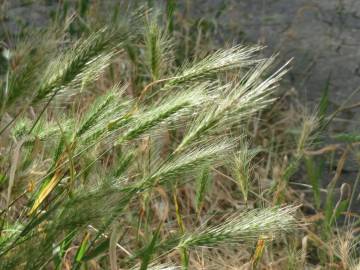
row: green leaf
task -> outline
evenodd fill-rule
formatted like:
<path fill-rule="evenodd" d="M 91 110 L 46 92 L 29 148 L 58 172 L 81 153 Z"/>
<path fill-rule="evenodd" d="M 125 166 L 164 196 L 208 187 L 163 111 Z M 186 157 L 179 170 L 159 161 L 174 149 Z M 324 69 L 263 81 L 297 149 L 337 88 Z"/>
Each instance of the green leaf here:
<path fill-rule="evenodd" d="M 155 253 L 155 248 L 160 234 L 160 230 L 162 225 L 160 224 L 155 232 L 152 237 L 151 241 L 144 251 L 142 253 L 141 257 L 142 261 L 141 263 L 140 270 L 145 270 L 147 269 L 149 264 L 150 264 L 152 255 Z"/>
<path fill-rule="evenodd" d="M 90 234 L 88 233 L 86 233 L 79 248 L 78 248 L 77 252 L 75 256 L 75 261 L 78 262 L 82 262 L 83 260 L 83 258 L 89 246 L 90 242 L 89 243 Z"/>
<path fill-rule="evenodd" d="M 335 140 L 346 143 L 353 143 L 360 142 L 360 134 L 356 133 L 339 133 L 333 136 L 332 136 Z"/>
<path fill-rule="evenodd" d="M 96 257 L 104 253 L 105 253 L 106 249 L 107 251 L 109 247 L 109 239 L 104 239 L 106 240 L 101 241 L 97 246 L 87 251 L 85 257 L 84 255 L 82 261 L 88 261 L 95 258 Z"/>

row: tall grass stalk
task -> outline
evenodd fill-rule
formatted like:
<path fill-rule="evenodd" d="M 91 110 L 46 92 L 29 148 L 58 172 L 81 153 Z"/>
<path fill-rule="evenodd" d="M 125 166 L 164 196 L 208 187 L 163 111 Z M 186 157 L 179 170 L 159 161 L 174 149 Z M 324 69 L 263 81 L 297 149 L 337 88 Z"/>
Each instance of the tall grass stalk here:
<path fill-rule="evenodd" d="M 73 36 L 64 39 L 66 28 L 52 40 L 35 45 L 31 39 L 28 45 L 35 48 L 34 56 L 24 56 L 20 46 L 12 48 L 14 55 L 23 55 L 17 67 L 12 65 L 2 86 L 6 91 L 1 113 L 8 116 L 11 124 L 2 118 L 0 145 L 9 145 L 0 161 L 1 187 L 7 187 L 6 202 L 1 212 L 0 243 L 0 269 L 85 269 L 95 264 L 103 269 L 176 269 L 170 264 L 157 263 L 158 258 L 173 252 L 182 256 L 182 268 L 187 269 L 191 261 L 192 252 L 198 248 L 253 243 L 260 237 L 270 241 L 280 234 L 296 229 L 295 206 L 278 206 L 243 210 L 237 209 L 220 220 L 204 222 L 201 210 L 207 202 L 211 170 L 215 168 L 221 170 L 234 155 L 238 183 L 246 203 L 249 195 L 248 179 L 254 155 L 249 145 L 241 143 L 245 133 L 231 131 L 243 126 L 258 112 L 264 110 L 276 100 L 275 90 L 287 70 L 288 64 L 275 70 L 275 56 L 266 59 L 260 55 L 261 47 L 237 46 L 213 51 L 200 60 L 176 62 L 175 42 L 172 38 L 174 27 L 173 14 L 176 4 L 169 2 L 167 22 L 161 26 L 155 14 L 148 21 L 136 12 L 123 24 L 98 27 L 90 26 L 79 37 Z M 196 192 L 194 203 L 200 224 L 195 230 L 187 230 L 188 218 L 184 204 L 184 191 L 190 187 Z M 80 1 L 80 18 L 90 12 L 87 1 Z M 176 206 L 168 201 L 174 191 L 180 200 Z M 121 78 L 114 86 L 111 82 L 116 74 Z M 165 214 L 160 215 L 157 210 L 166 208 Z M 143 75 L 128 70 L 142 70 Z M 181 229 L 174 227 L 178 219 Z M 141 55 L 130 55 L 133 50 Z"/>

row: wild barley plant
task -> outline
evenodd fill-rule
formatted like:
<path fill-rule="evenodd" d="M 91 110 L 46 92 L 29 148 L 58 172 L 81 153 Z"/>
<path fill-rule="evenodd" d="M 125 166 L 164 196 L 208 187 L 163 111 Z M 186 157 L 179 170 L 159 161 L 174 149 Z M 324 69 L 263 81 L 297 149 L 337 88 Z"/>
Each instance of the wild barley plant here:
<path fill-rule="evenodd" d="M 235 164 L 241 171 L 236 172 L 242 194 L 247 200 L 250 162 L 254 155 L 242 134 L 232 135 L 232 129 L 241 125 L 256 113 L 271 105 L 276 97 L 275 90 L 286 71 L 287 65 L 273 71 L 275 57 L 260 58 L 261 47 L 239 46 L 218 50 L 198 61 L 187 60 L 178 67 L 174 62 L 175 48 L 173 38 L 154 19 L 146 20 L 138 12 L 120 26 L 99 28 L 75 41 L 68 38 L 65 29 L 40 33 L 43 37 L 36 43 L 29 37 L 10 50 L 6 72 L 1 81 L 1 183 L 3 194 L 1 205 L 0 269 L 79 269 L 85 265 L 90 269 L 116 269 L 120 266 L 129 269 L 176 269 L 176 262 L 184 269 L 188 269 L 191 252 L 195 248 L 255 242 L 259 239 L 270 240 L 279 233 L 295 228 L 294 207 L 273 207 L 249 210 L 238 210 L 216 224 L 211 219 L 201 223 L 195 231 L 187 230 L 177 199 L 179 187 L 188 184 L 196 186 L 196 206 L 199 217 L 214 168 L 218 169 L 230 157 L 236 156 Z M 108 73 L 120 62 L 118 72 L 124 75 L 119 82 L 110 82 Z M 156 216 L 153 206 L 159 195 L 162 199 L 162 215 Z M 136 83 L 126 70 L 135 67 L 141 73 Z M 170 253 L 179 255 L 179 259 L 165 264 L 159 263 Z M 105 85 L 105 92 L 99 85 L 99 77 Z M 130 55 L 134 50 L 138 53 L 135 58 Z"/>

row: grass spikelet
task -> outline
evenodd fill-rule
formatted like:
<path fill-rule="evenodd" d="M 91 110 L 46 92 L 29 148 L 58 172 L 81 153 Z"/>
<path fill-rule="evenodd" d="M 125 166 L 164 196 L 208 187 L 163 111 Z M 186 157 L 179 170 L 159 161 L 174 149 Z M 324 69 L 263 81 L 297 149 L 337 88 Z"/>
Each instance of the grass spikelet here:
<path fill-rule="evenodd" d="M 65 52 L 56 60 L 50 64 L 45 74 L 44 78 L 40 87 L 37 91 L 37 93 L 32 102 L 35 103 L 44 99 L 45 97 L 54 96 L 66 87 L 71 85 L 73 87 L 80 86 L 83 78 L 95 80 L 109 63 L 109 61 L 114 54 L 114 49 L 117 47 L 128 37 L 128 33 L 122 33 L 120 40 L 117 32 L 107 28 L 103 28 L 92 34 L 87 38 L 81 41 L 78 41 L 76 45 L 68 51 Z"/>
<path fill-rule="evenodd" d="M 158 16 L 154 15 L 154 17 L 147 25 L 145 32 L 145 53 L 144 57 L 146 66 L 151 76 L 151 80 L 155 81 L 161 78 L 165 73 L 170 66 L 171 62 L 173 59 L 172 42 L 168 34 L 161 29 L 156 21 Z"/>
<path fill-rule="evenodd" d="M 204 246 L 207 247 L 228 243 L 235 243 L 258 240 L 257 239 L 260 234 L 263 238 L 272 239 L 277 233 L 294 230 L 298 223 L 294 216 L 297 207 L 276 207 L 252 210 L 242 213 L 233 215 L 226 219 L 224 222 L 217 226 L 205 228 L 201 228 L 192 234 L 184 236 L 177 247 L 187 247 L 187 248 Z"/>
<path fill-rule="evenodd" d="M 229 152 L 234 146 L 234 142 L 229 140 L 221 141 L 199 147 L 192 147 L 188 150 L 178 155 L 176 155 L 167 162 L 166 162 L 158 168 L 156 170 L 151 176 L 144 180 L 144 183 L 147 185 L 157 179 L 159 183 L 164 182 L 165 179 L 173 178 L 179 175 L 186 173 L 190 173 L 199 166 L 206 162 L 210 162 L 221 159 L 221 156 Z"/>
<path fill-rule="evenodd" d="M 220 91 L 225 93 L 225 97 L 224 97 L 202 112 L 198 116 L 190 127 L 177 149 L 178 152 L 186 145 L 200 136 L 207 134 L 209 130 L 216 130 L 224 128 L 226 125 L 230 125 L 236 121 L 239 123 L 239 121 L 264 108 L 265 106 L 270 104 L 273 100 L 270 96 L 277 85 L 278 82 L 286 72 L 286 68 L 287 64 L 271 75 L 264 80 L 260 80 L 261 76 L 274 60 L 272 57 L 270 59 L 260 64 L 254 69 L 238 83 L 230 83 L 222 87 Z"/>
<path fill-rule="evenodd" d="M 223 72 L 233 69 L 247 67 L 252 65 L 258 62 L 257 60 L 254 60 L 254 54 L 260 50 L 261 50 L 261 47 L 253 47 L 235 46 L 231 48 L 224 50 L 219 50 L 208 56 L 198 62 L 184 65 L 172 79 L 167 83 L 170 85 L 176 85 L 197 80 L 217 74 Z"/>
<path fill-rule="evenodd" d="M 237 181 L 239 185 L 241 191 L 244 198 L 245 203 L 247 203 L 248 199 L 248 195 L 250 183 L 249 183 L 252 172 L 252 167 L 251 163 L 253 159 L 259 152 L 259 151 L 251 149 L 250 148 L 248 143 L 246 142 L 242 142 L 244 143 L 241 143 L 240 149 L 236 155 L 235 153 L 234 160 L 232 166 L 234 173 L 235 178 Z"/>
<path fill-rule="evenodd" d="M 197 178 L 196 179 L 196 193 L 195 198 L 196 208 L 198 213 L 201 211 L 202 205 L 204 201 L 206 192 L 209 187 L 211 180 L 210 169 L 208 165 L 205 165 L 201 170 L 201 172 Z"/>
<path fill-rule="evenodd" d="M 201 100 L 203 100 L 203 94 L 199 91 L 192 92 L 187 92 L 179 94 L 174 97 L 166 98 L 162 100 L 161 105 L 150 109 L 144 112 L 139 113 L 135 115 L 133 120 L 134 126 L 130 126 L 127 132 L 120 138 L 118 143 L 120 143 L 127 140 L 131 140 L 137 138 L 145 132 L 157 125 L 161 123 L 170 118 L 175 118 L 182 113 L 186 113 L 186 110 L 194 106 Z"/>

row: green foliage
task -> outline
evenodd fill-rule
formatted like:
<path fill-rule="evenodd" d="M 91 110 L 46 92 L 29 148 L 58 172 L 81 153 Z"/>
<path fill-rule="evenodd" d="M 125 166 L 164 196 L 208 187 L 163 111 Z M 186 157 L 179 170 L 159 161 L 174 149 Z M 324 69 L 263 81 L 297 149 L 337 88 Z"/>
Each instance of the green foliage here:
<path fill-rule="evenodd" d="M 350 143 L 356 143 L 360 141 L 360 135 L 356 133 L 341 133 L 333 136 L 334 139 L 341 142 Z"/>
<path fill-rule="evenodd" d="M 311 157 L 307 157 L 306 159 L 305 157 L 305 164 L 307 172 L 310 182 L 314 196 L 315 204 L 317 208 L 320 208 L 320 202 L 321 204 L 320 197 L 320 188 L 321 174 L 323 170 L 323 166 L 320 166 L 322 165 L 316 163 Z"/>
<path fill-rule="evenodd" d="M 288 69 L 288 63 L 275 70 L 275 55 L 265 59 L 261 54 L 262 47 L 237 45 L 226 49 L 211 50 L 203 57 L 196 55 L 190 59 L 175 58 L 178 50 L 185 44 L 177 38 L 177 1 L 168 1 L 165 13 L 141 9 L 124 18 L 122 9 L 118 8 L 104 26 L 87 15 L 92 11 L 90 1 L 79 1 L 77 7 L 77 20 L 68 20 L 64 28 L 56 24 L 69 13 L 70 1 L 65 1 L 51 29 L 42 32 L 42 39 L 37 35 L 19 42 L 11 51 L 9 63 L 19 57 L 17 65 L 9 65 L 1 81 L 3 99 L 0 122 L 0 143 L 5 146 L 0 159 L 0 185 L 8 193 L 6 205 L 2 210 L 0 224 L 0 269 L 62 269 L 65 265 L 75 269 L 91 269 L 93 264 L 100 269 L 177 269 L 173 265 L 182 264 L 183 269 L 191 268 L 193 254 L 205 247 L 223 247 L 239 245 L 245 249 L 258 241 L 283 240 L 278 236 L 299 227 L 295 216 L 296 206 L 274 206 L 266 192 L 258 195 L 259 200 L 252 204 L 254 193 L 250 179 L 255 175 L 255 159 L 261 167 L 266 150 L 260 152 L 248 142 L 248 126 L 277 102 L 276 88 Z M 317 123 L 315 115 L 302 119 L 303 124 L 296 137 L 296 148 L 281 175 L 287 184 L 298 169 L 312 140 Z M 305 159 L 318 208 L 320 208 L 319 173 L 311 159 Z M 163 258 L 171 253 L 179 256 L 170 262 Z M 254 138 L 254 145 L 262 144 L 266 147 L 266 137 L 260 143 Z M 229 208 L 230 194 L 237 198 Z M 339 204 L 337 214 L 346 208 Z M 329 217 L 332 225 L 338 215 Z M 268 160 L 276 159 L 269 155 Z"/>
<path fill-rule="evenodd" d="M 151 20 L 153 21 L 148 22 L 147 26 L 145 30 L 145 48 L 144 57 L 146 67 L 150 74 L 153 81 L 160 79 L 164 74 L 161 74 L 167 71 L 167 69 L 171 67 L 171 61 L 173 60 L 172 49 L 172 42 L 167 33 L 162 30 L 156 21 L 157 17 Z"/>
<path fill-rule="evenodd" d="M 241 191 L 244 198 L 245 203 L 247 203 L 250 184 L 250 178 L 252 174 L 252 170 L 251 165 L 252 161 L 254 158 L 259 152 L 260 151 L 254 149 L 250 149 L 250 147 L 248 143 L 244 142 L 242 143 L 241 144 L 241 148 L 239 152 L 235 155 L 233 163 L 234 177 L 238 183 Z"/>
<path fill-rule="evenodd" d="M 210 167 L 206 165 L 201 169 L 201 171 L 200 175 L 196 178 L 196 197 L 195 195 L 196 208 L 197 212 L 200 212 L 201 210 L 202 205 L 204 201 L 206 193 L 210 185 L 211 179 L 210 171 Z"/>

